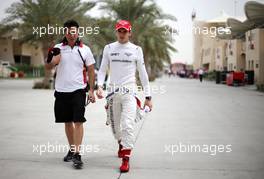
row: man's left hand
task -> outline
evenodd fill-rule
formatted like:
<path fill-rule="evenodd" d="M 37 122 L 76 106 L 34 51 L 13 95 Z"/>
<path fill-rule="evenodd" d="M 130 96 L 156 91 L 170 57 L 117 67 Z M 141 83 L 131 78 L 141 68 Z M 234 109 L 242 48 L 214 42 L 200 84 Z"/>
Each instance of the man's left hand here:
<path fill-rule="evenodd" d="M 150 112 L 152 109 L 152 101 L 148 99 L 146 99 L 144 103 L 144 107 L 147 106 L 150 108 Z"/>
<path fill-rule="evenodd" d="M 91 91 L 91 89 L 88 93 L 88 95 L 90 102 L 95 103 L 96 102 L 95 98 L 94 91 Z"/>

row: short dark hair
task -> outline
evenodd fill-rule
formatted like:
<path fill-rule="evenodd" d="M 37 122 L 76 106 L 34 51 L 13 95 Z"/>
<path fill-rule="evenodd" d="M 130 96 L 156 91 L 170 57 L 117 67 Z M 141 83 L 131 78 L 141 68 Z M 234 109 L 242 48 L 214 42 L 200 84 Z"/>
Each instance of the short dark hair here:
<path fill-rule="evenodd" d="M 70 19 L 72 20 L 67 20 L 64 24 L 64 28 L 67 27 L 67 28 L 74 27 L 79 28 L 79 25 L 77 21 Z"/>

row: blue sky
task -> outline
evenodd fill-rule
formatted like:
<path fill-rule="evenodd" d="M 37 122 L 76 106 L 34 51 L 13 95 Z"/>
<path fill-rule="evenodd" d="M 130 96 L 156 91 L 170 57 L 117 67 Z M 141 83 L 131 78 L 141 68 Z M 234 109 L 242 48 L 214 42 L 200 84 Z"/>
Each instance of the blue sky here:
<path fill-rule="evenodd" d="M 192 44 L 193 46 L 192 37 L 192 27 L 191 14 L 194 8 L 197 15 L 197 19 L 204 20 L 208 20 L 220 16 L 222 10 L 224 10 L 228 15 L 240 17 L 244 16 L 244 5 L 248 0 L 235 0 L 227 0 L 216 1 L 210 0 L 155 0 L 164 12 L 175 16 L 179 20 L 176 22 L 168 22 L 171 26 L 179 30 L 179 36 L 174 35 L 175 39 L 175 43 L 173 45 L 178 49 L 178 53 L 171 54 L 171 58 L 173 62 L 176 61 L 180 61 L 190 63 L 192 63 L 193 59 L 192 52 Z M 0 9 L 0 18 L 5 16 L 4 10 L 8 7 L 14 2 L 17 2 L 17 0 L 9 0 L 7 1 L 2 1 Z M 95 16 L 100 16 L 102 12 L 101 12 L 96 8 L 88 14 Z M 256 0 L 256 1 L 264 3 L 264 0 Z M 236 8 L 234 7 L 236 3 Z"/>

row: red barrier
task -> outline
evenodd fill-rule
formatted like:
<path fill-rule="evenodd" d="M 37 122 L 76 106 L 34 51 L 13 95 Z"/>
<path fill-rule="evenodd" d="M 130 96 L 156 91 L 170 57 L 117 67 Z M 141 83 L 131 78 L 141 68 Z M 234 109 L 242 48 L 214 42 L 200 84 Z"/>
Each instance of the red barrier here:
<path fill-rule="evenodd" d="M 227 73 L 226 79 L 226 83 L 228 86 L 232 86 L 233 84 L 233 73 L 229 73 L 228 75 Z"/>
<path fill-rule="evenodd" d="M 228 86 L 239 85 L 244 85 L 245 81 L 245 73 L 243 72 L 232 72 L 228 74 L 227 73 L 227 78 L 226 83 Z"/>

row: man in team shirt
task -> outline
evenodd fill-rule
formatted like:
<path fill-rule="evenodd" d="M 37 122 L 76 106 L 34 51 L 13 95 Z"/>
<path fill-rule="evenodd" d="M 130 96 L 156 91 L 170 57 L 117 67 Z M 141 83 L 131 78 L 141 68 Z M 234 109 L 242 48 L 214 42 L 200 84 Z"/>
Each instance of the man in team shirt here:
<path fill-rule="evenodd" d="M 87 85 L 85 73 L 83 71 L 85 66 L 87 67 L 89 76 L 89 86 L 90 84 L 89 97 L 91 102 L 95 102 L 94 90 L 94 65 L 95 61 L 90 48 L 82 43 L 78 36 L 78 30 L 79 26 L 77 22 L 73 20 L 70 20 L 64 23 L 64 29 L 66 33 L 62 43 L 57 44 L 56 46 L 49 51 L 46 68 L 50 69 L 57 66 L 55 84 L 55 103 L 54 108 L 56 123 L 65 123 L 65 131 L 70 148 L 63 160 L 66 162 L 73 161 L 73 166 L 78 169 L 82 168 L 83 164 L 80 153 L 80 148 L 83 136 L 83 124 L 86 120 L 84 116 L 85 112 L 86 93 L 85 89 Z"/>

